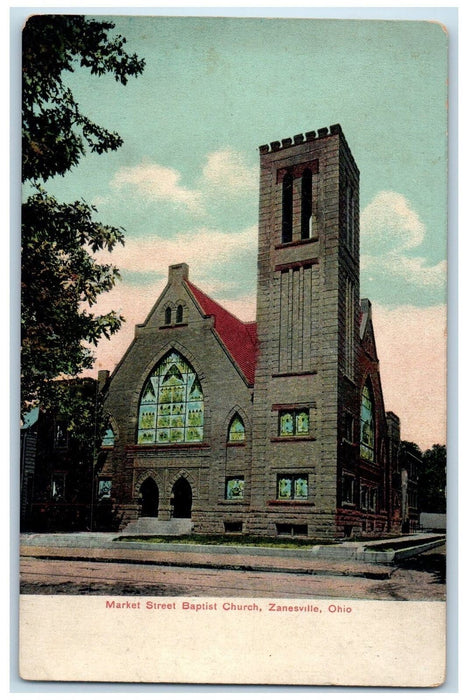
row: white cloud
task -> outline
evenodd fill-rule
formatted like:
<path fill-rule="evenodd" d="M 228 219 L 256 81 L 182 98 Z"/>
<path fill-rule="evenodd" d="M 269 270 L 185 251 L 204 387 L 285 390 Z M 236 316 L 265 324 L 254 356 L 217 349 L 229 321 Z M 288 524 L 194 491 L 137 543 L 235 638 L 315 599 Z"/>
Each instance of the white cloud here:
<path fill-rule="evenodd" d="M 201 175 L 198 188 L 190 189 L 181 185 L 181 173 L 175 169 L 145 160 L 136 166 L 120 168 L 113 177 L 110 184 L 113 189 L 121 191 L 126 189 L 148 201 L 166 201 L 185 208 L 190 213 L 199 215 L 205 213 L 204 199 L 214 192 L 230 198 L 250 192 L 258 192 L 258 174 L 255 168 L 249 167 L 243 155 L 231 148 L 225 148 L 208 154 Z"/>
<path fill-rule="evenodd" d="M 428 266 L 425 259 L 421 257 L 408 257 L 396 251 L 392 251 L 383 256 L 361 255 L 361 270 L 366 272 L 370 275 L 382 275 L 393 280 L 396 283 L 405 281 L 422 288 L 442 288 L 446 281 L 447 266 L 446 261 L 442 261 L 436 265 Z"/>
<path fill-rule="evenodd" d="M 361 268 L 370 275 L 390 277 L 397 282 L 406 281 L 422 288 L 441 288 L 446 282 L 446 260 L 434 265 L 428 265 L 424 257 L 411 255 L 411 251 L 419 246 L 424 242 L 426 227 L 405 197 L 397 192 L 383 191 L 378 193 L 361 214 Z"/>
<path fill-rule="evenodd" d="M 227 148 L 210 153 L 207 157 L 206 163 L 202 171 L 204 183 L 216 189 L 223 190 L 227 195 L 238 194 L 243 194 L 247 191 L 252 191 L 256 192 L 258 188 L 258 173 L 256 169 L 248 166 L 243 155 L 231 148 Z"/>
<path fill-rule="evenodd" d="M 400 249 L 407 250 L 419 246 L 424 240 L 426 229 L 416 212 L 412 210 L 409 201 L 400 193 L 389 191 L 383 191 L 378 193 L 361 214 L 361 239 L 368 250 L 382 251 Z"/>
<path fill-rule="evenodd" d="M 95 196 L 91 201 L 91 205 L 97 208 L 97 210 L 100 206 L 105 205 L 109 203 L 110 199 L 109 197 L 101 196 Z"/>
<path fill-rule="evenodd" d="M 110 183 L 112 187 L 121 190 L 128 186 L 145 199 L 150 200 L 165 200 L 183 206 L 193 214 L 203 214 L 202 195 L 199 191 L 189 189 L 180 185 L 181 174 L 177 170 L 146 161 L 136 166 L 120 168 L 115 174 Z"/>
<path fill-rule="evenodd" d="M 224 264 L 228 262 L 237 255 L 251 251 L 252 255 L 256 255 L 258 231 L 256 225 L 239 232 L 228 233 L 203 227 L 191 232 L 180 233 L 174 239 L 167 239 L 154 235 L 143 238 L 127 239 L 125 247 L 116 248 L 110 256 L 106 253 L 101 253 L 95 256 L 102 262 L 110 260 L 123 271 L 138 272 L 154 272 L 166 275 L 169 265 L 185 262 L 192 268 L 198 278 L 212 271 L 213 265 Z"/>

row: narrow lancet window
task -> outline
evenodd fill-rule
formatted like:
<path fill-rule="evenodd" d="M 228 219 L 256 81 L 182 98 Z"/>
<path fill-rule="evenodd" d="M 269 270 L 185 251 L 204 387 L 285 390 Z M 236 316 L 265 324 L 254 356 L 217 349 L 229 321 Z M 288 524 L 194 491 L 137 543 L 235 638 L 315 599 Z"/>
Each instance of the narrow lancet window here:
<path fill-rule="evenodd" d="M 346 242 L 351 252 L 354 245 L 354 221 L 355 217 L 354 196 L 352 188 L 348 184 L 346 187 Z"/>
<path fill-rule="evenodd" d="M 177 324 L 182 323 L 183 319 L 183 307 L 182 305 L 178 305 L 177 307 L 176 314 L 176 322 Z"/>
<path fill-rule="evenodd" d="M 312 174 L 310 170 L 306 169 L 303 174 L 302 179 L 301 223 L 301 239 L 305 240 L 312 237 Z"/>
<path fill-rule="evenodd" d="M 354 287 L 351 281 L 347 278 L 346 282 L 345 293 L 345 374 L 352 380 L 354 380 Z"/>
<path fill-rule="evenodd" d="M 169 325 L 171 324 L 172 314 L 171 308 L 168 305 L 165 310 L 165 325 Z"/>
<path fill-rule="evenodd" d="M 293 219 L 293 178 L 291 174 L 286 174 L 283 180 L 283 188 L 282 193 L 283 197 L 282 204 L 282 242 L 287 243 L 292 241 Z"/>
<path fill-rule="evenodd" d="M 369 384 L 366 384 L 363 389 L 361 397 L 361 425 L 360 448 L 360 456 L 373 462 L 374 458 L 375 434 L 374 408 L 374 404 L 371 391 Z"/>
<path fill-rule="evenodd" d="M 228 439 L 229 442 L 243 442 L 245 439 L 245 429 L 244 424 L 238 414 L 236 414 L 230 423 Z"/>

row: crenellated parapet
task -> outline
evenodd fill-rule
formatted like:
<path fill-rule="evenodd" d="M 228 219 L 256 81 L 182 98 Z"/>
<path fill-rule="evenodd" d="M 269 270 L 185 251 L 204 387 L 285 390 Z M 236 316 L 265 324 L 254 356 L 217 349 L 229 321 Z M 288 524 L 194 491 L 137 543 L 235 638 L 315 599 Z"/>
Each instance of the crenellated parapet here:
<path fill-rule="evenodd" d="M 340 124 L 334 124 L 329 127 L 321 128 L 315 131 L 309 131 L 302 134 L 297 134 L 290 138 L 285 138 L 280 141 L 273 141 L 269 144 L 259 146 L 260 155 L 265 155 L 269 153 L 275 153 L 296 146 L 337 135 L 340 135 L 342 142 L 346 148 L 351 161 L 358 172 L 359 171 L 350 150 Z"/>

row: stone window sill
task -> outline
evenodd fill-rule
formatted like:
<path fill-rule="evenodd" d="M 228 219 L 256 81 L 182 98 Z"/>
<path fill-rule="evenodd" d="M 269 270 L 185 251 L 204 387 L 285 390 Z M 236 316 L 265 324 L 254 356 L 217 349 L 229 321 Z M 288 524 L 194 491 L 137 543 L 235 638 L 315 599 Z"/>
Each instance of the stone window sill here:
<path fill-rule="evenodd" d="M 126 448 L 131 451 L 136 451 L 140 450 L 149 451 L 161 451 L 177 449 L 189 450 L 190 449 L 205 449 L 210 447 L 209 443 L 203 443 L 199 442 L 197 443 L 163 443 L 141 444 L 130 445 Z"/>
<path fill-rule="evenodd" d="M 275 437 L 271 437 L 270 440 L 272 442 L 290 442 L 311 441 L 316 441 L 316 438 L 312 436 L 277 436 Z"/>
<path fill-rule="evenodd" d="M 280 249 L 299 246 L 319 241 L 319 236 L 315 236 L 305 239 L 301 239 L 293 241 L 282 243 L 275 245 L 275 249 Z"/>
<path fill-rule="evenodd" d="M 314 506 L 313 502 L 309 500 L 288 500 L 272 500 L 267 502 L 267 505 L 272 506 L 278 506 L 278 505 L 290 507 L 310 506 Z"/>
<path fill-rule="evenodd" d="M 219 501 L 218 500 L 218 505 L 228 505 L 230 506 L 235 505 L 246 505 L 246 502 L 247 503 L 245 499 L 223 499 Z"/>

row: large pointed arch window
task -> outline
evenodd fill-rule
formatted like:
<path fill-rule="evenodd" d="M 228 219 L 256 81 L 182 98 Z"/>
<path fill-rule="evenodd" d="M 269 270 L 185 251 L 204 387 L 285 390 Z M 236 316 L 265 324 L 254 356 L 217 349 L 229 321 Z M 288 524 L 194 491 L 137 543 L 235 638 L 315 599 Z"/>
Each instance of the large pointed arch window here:
<path fill-rule="evenodd" d="M 145 384 L 139 406 L 138 437 L 138 444 L 161 444 L 202 442 L 203 437 L 204 415 L 203 392 L 197 375 L 189 363 L 177 351 L 172 351 L 160 361 Z"/>
<path fill-rule="evenodd" d="M 361 397 L 361 422 L 360 445 L 360 456 L 373 462 L 375 453 L 375 430 L 374 405 L 371 388 L 367 382 L 364 386 Z"/>

